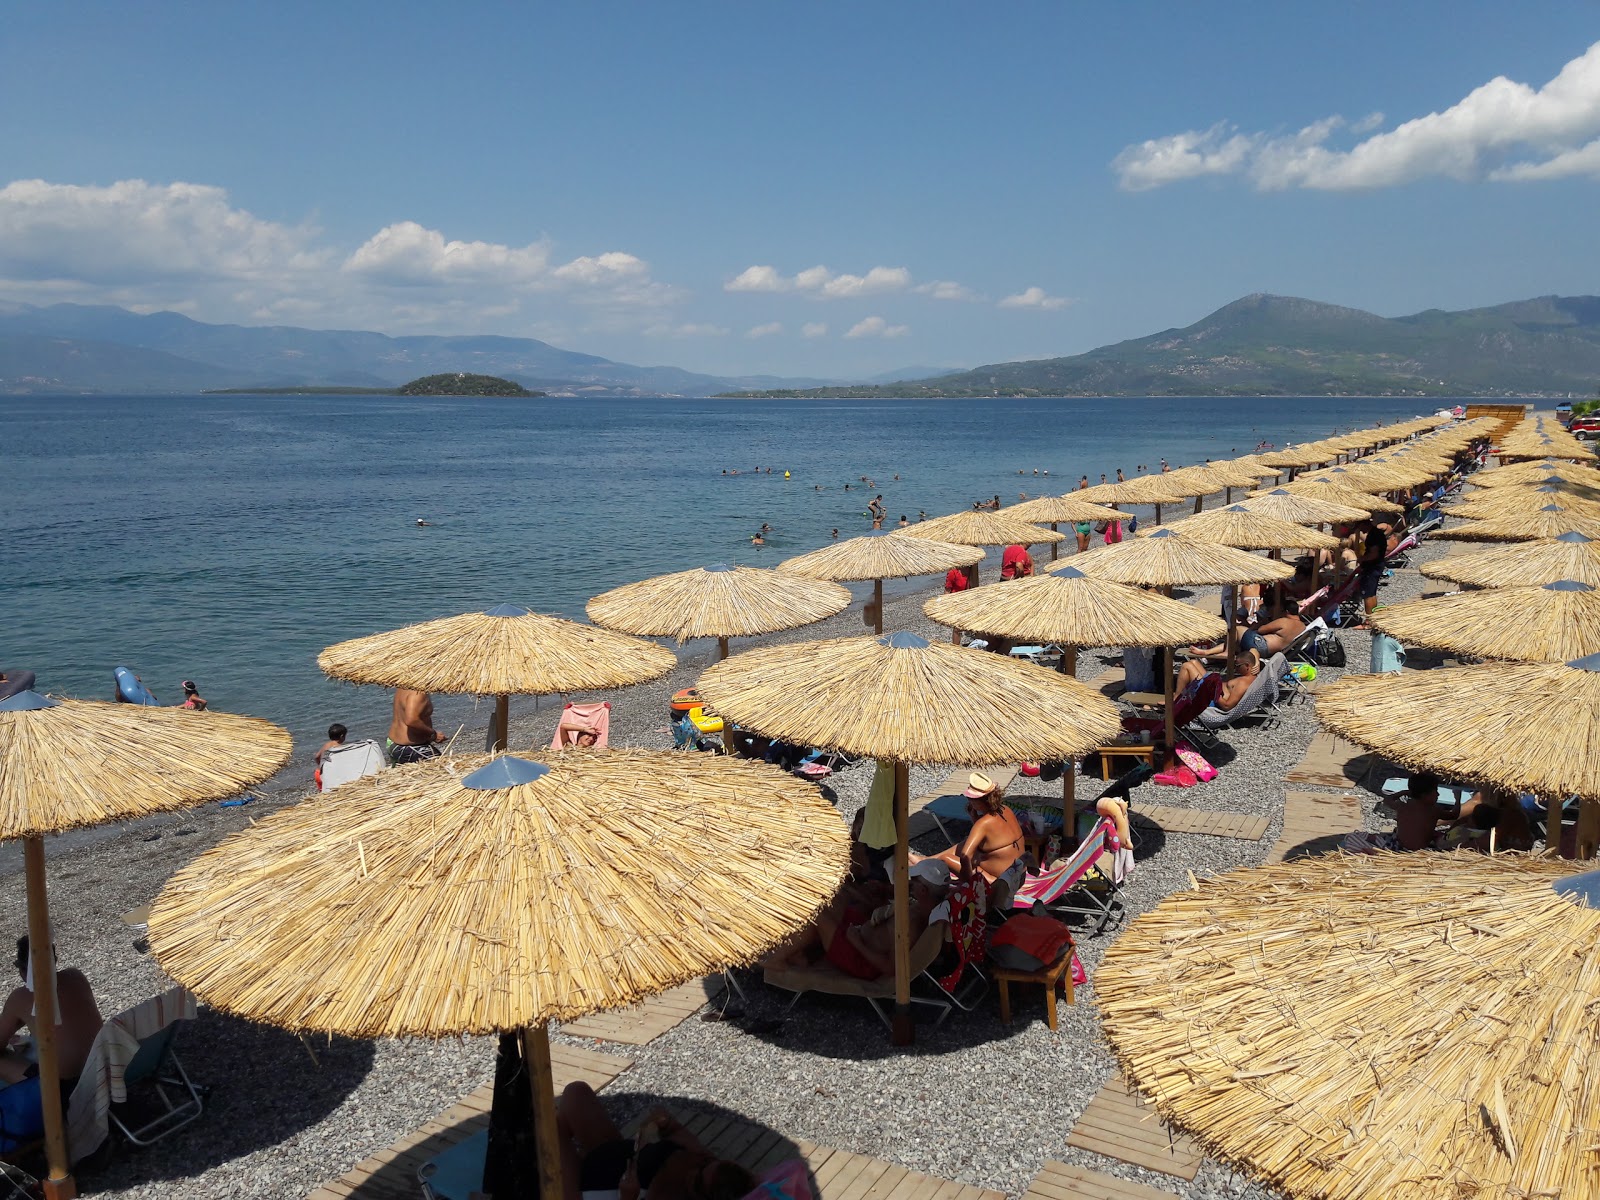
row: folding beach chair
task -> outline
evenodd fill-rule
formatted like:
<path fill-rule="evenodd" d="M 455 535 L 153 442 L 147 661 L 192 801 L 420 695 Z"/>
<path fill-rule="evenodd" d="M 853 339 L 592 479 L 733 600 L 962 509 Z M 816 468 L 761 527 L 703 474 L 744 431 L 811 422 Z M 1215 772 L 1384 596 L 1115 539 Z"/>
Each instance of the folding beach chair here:
<path fill-rule="evenodd" d="M 1263 664 L 1237 704 L 1228 711 L 1209 706 L 1197 714 L 1194 720 L 1184 727 L 1186 735 L 1200 739 L 1206 747 L 1217 744 L 1216 732 L 1241 723 L 1246 720 L 1259 718 L 1269 727 L 1277 719 L 1274 713 L 1281 680 L 1288 667 L 1286 656 L 1281 653 L 1272 656 Z"/>
<path fill-rule="evenodd" d="M 1114 825 L 1108 818 L 1101 818 L 1072 853 L 1045 870 L 1027 875 L 1010 905 L 1013 910 L 1062 914 L 1071 913 L 1097 918 L 1096 935 L 1103 933 L 1115 918 L 1120 907 L 1119 886 L 1113 875 L 1101 869 L 1099 862 L 1103 854 L 1114 855 L 1119 846 Z"/>
<path fill-rule="evenodd" d="M 766 967 L 763 971 L 763 981 L 773 987 L 794 993 L 784 1012 L 793 1009 L 805 994 L 813 992 L 865 999 L 886 1026 L 892 1028 L 891 1016 L 884 1006 L 895 997 L 895 980 L 892 975 L 870 980 L 847 974 L 825 960 L 805 966 Z M 911 1004 L 935 1008 L 939 1014 L 935 1023 L 942 1023 L 954 1006 L 950 997 L 940 989 L 929 972 L 944 946 L 950 926 L 948 921 L 931 922 L 916 939 L 910 950 L 910 972 L 914 983 L 920 980 L 939 992 L 937 999 L 911 994 Z"/>

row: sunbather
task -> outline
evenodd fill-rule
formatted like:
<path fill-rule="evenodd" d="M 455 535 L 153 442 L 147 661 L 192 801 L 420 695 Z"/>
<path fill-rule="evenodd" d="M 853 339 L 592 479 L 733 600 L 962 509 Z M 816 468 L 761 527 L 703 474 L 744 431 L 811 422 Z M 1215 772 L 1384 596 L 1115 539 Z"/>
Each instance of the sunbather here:
<path fill-rule="evenodd" d="M 1224 676 L 1210 707 L 1229 712 L 1239 703 L 1260 670 L 1260 659 L 1252 650 L 1241 650 L 1235 654 L 1231 668 Z M 1178 697 L 1184 700 L 1197 689 L 1209 673 L 1201 660 L 1195 659 L 1181 665 L 1177 679 Z"/>
<path fill-rule="evenodd" d="M 91 1047 L 103 1023 L 91 986 L 82 972 L 74 968 L 56 971 L 56 991 L 58 1011 L 55 1039 L 59 1076 L 62 1081 L 62 1096 L 66 1097 L 84 1068 Z M 16 1084 L 37 1074 L 37 1063 L 33 1060 L 9 1049 L 11 1039 L 24 1024 L 36 1035 L 33 990 L 25 984 L 10 992 L 0 1015 L 0 1087 Z M 25 935 L 17 940 L 16 968 L 25 981 L 28 977 L 30 945 L 29 938 Z"/>
<path fill-rule="evenodd" d="M 893 975 L 895 938 L 892 901 L 872 911 L 859 903 L 847 889 L 819 913 L 814 923 L 768 957 L 767 967 L 808 966 L 821 957 L 843 972 L 862 979 L 875 979 Z M 948 908 L 942 906 L 949 889 L 950 871 L 942 861 L 931 859 L 913 865 L 910 872 L 910 925 L 915 935 L 933 921 L 948 918 Z"/>
<path fill-rule="evenodd" d="M 964 794 L 972 827 L 964 841 L 928 858 L 943 862 L 953 873 L 977 869 L 991 885 L 1002 881 L 1014 895 L 1024 876 L 1023 854 L 1024 840 L 1022 827 L 1014 812 L 1004 802 L 1003 793 L 988 776 L 974 771 L 969 777 L 969 785 Z M 925 856 L 914 854 L 910 857 L 914 863 L 924 861 Z"/>
<path fill-rule="evenodd" d="M 1355 831 L 1346 836 L 1343 847 L 1349 853 L 1368 853 L 1381 850 L 1396 851 L 1412 851 L 1436 848 L 1441 838 L 1436 828 L 1439 811 L 1439 779 L 1432 774 L 1418 773 L 1410 776 L 1406 790 L 1384 801 L 1395 812 L 1396 826 L 1393 832 Z"/>

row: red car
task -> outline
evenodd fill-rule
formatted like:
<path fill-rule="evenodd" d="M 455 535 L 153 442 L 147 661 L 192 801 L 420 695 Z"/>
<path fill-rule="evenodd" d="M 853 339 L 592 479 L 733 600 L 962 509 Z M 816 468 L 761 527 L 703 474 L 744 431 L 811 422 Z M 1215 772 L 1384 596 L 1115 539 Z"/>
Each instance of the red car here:
<path fill-rule="evenodd" d="M 1583 415 L 1573 419 L 1568 428 L 1570 433 L 1579 438 L 1591 440 L 1600 439 L 1600 415 Z"/>

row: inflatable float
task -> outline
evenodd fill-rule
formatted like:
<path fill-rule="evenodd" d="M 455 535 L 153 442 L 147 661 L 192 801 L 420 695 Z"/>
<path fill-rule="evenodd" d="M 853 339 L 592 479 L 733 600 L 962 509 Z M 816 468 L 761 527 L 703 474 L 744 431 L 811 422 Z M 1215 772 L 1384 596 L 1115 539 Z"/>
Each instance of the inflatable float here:
<path fill-rule="evenodd" d="M 119 666 L 114 669 L 115 693 L 114 699 L 119 702 L 159 707 L 159 703 L 153 694 L 129 668 Z"/>

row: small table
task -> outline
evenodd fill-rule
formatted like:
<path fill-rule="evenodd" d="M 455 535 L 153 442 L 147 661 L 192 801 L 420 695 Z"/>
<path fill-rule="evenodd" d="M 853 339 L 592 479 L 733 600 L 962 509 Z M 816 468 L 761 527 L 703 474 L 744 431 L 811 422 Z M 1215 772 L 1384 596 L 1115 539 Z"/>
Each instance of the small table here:
<path fill-rule="evenodd" d="M 1053 1031 L 1058 1028 L 1056 991 L 1058 987 L 1064 988 L 1068 1005 L 1075 1004 L 1075 994 L 1070 969 L 1074 951 L 1069 948 L 1057 964 L 1035 971 L 1021 971 L 995 967 L 992 973 L 998 985 L 1001 1020 L 1008 1025 L 1012 1022 L 1010 1007 L 1008 984 L 1012 982 L 1043 984 L 1046 990 L 1046 1011 L 1048 1027 Z"/>
<path fill-rule="evenodd" d="M 1129 743 L 1103 746 L 1097 750 L 1100 759 L 1101 779 L 1108 781 L 1121 776 L 1122 770 L 1113 768 L 1113 763 L 1124 758 L 1137 760 L 1147 763 L 1153 762 L 1153 745 L 1146 743 Z"/>

